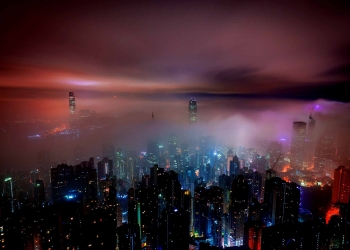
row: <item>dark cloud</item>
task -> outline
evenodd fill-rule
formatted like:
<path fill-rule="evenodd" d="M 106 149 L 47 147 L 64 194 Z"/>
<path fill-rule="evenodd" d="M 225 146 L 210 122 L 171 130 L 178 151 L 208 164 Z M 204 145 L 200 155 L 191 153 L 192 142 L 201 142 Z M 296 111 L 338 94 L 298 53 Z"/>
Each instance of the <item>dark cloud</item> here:
<path fill-rule="evenodd" d="M 187 99 L 193 96 L 204 100 L 218 108 L 229 99 L 241 100 L 233 104 L 258 108 L 262 101 L 280 100 L 313 101 L 324 99 L 332 101 L 350 102 L 345 90 L 348 84 L 350 53 L 350 34 L 347 27 L 350 22 L 350 8 L 345 1 L 327 2 L 292 1 L 288 2 L 274 1 L 245 2 L 230 1 L 220 2 L 216 1 L 136 2 L 95 1 L 23 2 L 3 5 L 0 11 L 0 31 L 2 35 L 0 42 L 0 95 L 7 114 L 11 114 L 11 109 L 16 110 L 16 114 L 38 114 L 45 111 L 41 106 L 49 106 L 65 115 L 67 102 L 66 98 L 68 91 L 74 91 L 85 103 L 78 107 L 98 105 L 99 110 L 126 110 L 130 107 L 139 109 L 143 102 L 155 104 L 170 99 L 186 107 Z M 261 106 L 271 108 L 274 104 Z"/>
<path fill-rule="evenodd" d="M 331 69 L 323 73 L 322 76 L 340 77 L 344 78 L 344 77 L 350 80 L 350 63 L 348 64 L 342 65 Z"/>
<path fill-rule="evenodd" d="M 250 81 L 253 79 L 253 75 L 257 72 L 257 69 L 251 68 L 246 67 L 248 68 L 240 67 L 242 68 L 235 68 L 219 71 L 221 72 L 214 73 L 212 77 L 208 77 L 211 78 L 214 83 L 221 84 L 228 84 L 232 85 L 241 83 L 245 83 Z"/>

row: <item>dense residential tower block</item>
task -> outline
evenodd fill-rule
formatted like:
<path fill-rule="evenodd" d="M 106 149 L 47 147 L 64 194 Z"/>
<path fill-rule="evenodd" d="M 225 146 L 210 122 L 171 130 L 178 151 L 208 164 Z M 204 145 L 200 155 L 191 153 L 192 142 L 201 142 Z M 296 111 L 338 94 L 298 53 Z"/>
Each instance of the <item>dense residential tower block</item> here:
<path fill-rule="evenodd" d="M 332 203 L 342 203 L 347 204 L 349 203 L 350 189 L 350 168 L 347 168 L 343 166 L 339 166 L 338 168 L 334 170 L 334 179 L 332 191 Z"/>

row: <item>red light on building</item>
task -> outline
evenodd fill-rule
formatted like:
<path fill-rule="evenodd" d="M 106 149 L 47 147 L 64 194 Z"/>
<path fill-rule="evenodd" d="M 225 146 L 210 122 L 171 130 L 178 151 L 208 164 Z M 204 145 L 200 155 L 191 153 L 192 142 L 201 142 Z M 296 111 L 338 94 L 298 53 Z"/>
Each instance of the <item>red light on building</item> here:
<path fill-rule="evenodd" d="M 332 193 L 332 202 L 333 204 L 340 203 L 348 204 L 349 203 L 350 189 L 350 169 L 343 166 L 339 166 L 338 168 L 334 170 L 334 179 Z"/>

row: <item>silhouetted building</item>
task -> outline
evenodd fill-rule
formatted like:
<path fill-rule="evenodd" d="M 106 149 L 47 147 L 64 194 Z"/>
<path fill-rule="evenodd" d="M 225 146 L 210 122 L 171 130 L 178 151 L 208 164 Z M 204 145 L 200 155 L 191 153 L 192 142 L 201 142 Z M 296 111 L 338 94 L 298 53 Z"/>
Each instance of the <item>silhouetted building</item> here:
<path fill-rule="evenodd" d="M 238 155 L 234 155 L 231 159 L 230 161 L 229 174 L 230 175 L 238 175 L 240 172 L 240 162 L 237 156 Z"/>
<path fill-rule="evenodd" d="M 298 218 L 300 199 L 300 191 L 299 186 L 295 183 L 290 183 L 283 180 L 278 177 L 274 177 L 265 180 L 265 187 L 264 202 L 266 206 L 267 210 L 263 216 L 263 220 L 267 227 L 274 225 L 285 223 L 290 223 L 294 224 L 298 223 Z"/>
<path fill-rule="evenodd" d="M 113 176 L 113 161 L 110 159 L 106 157 L 102 159 L 104 160 L 99 161 L 97 167 L 99 168 L 97 169 L 98 175 L 98 180 L 105 179 L 107 175 L 109 176 Z"/>
<path fill-rule="evenodd" d="M 227 156 L 227 161 L 225 174 L 228 175 L 232 175 L 230 174 L 231 170 L 230 172 L 231 166 L 231 162 L 233 159 L 234 154 L 231 148 L 229 151 L 228 149 Z"/>
<path fill-rule="evenodd" d="M 34 201 L 40 203 L 46 202 L 45 201 L 45 189 L 43 180 L 36 180 L 34 187 Z"/>
<path fill-rule="evenodd" d="M 75 175 L 74 185 L 74 189 L 81 193 L 82 195 L 83 202 L 86 207 L 89 208 L 97 204 L 97 200 L 98 192 L 97 172 L 95 168 L 94 168 L 90 166 L 94 164 L 90 164 L 93 159 L 94 158 L 90 158 L 90 160 L 88 163 L 87 161 L 83 162 L 79 165 L 75 166 L 75 170 L 74 177 Z"/>
<path fill-rule="evenodd" d="M 118 238 L 119 242 L 118 246 L 120 250 L 141 250 L 141 246 L 140 235 L 137 233 L 139 229 L 138 230 L 138 225 L 126 224 L 121 225 L 123 226 L 118 227 L 117 231 L 118 233 Z"/>
<path fill-rule="evenodd" d="M 243 175 L 239 175 L 233 180 L 232 189 L 229 210 L 229 218 L 231 231 L 230 234 L 230 246 L 242 246 L 244 238 L 244 225 L 247 220 L 248 215 L 249 199 L 250 192 L 249 191 L 249 185 L 247 181 Z"/>
<path fill-rule="evenodd" d="M 261 250 L 262 248 L 262 233 L 263 229 L 265 226 L 262 222 L 257 220 L 258 221 L 252 221 L 245 224 L 244 243 L 244 245 L 249 246 L 250 249 L 253 250 Z"/>
<path fill-rule="evenodd" d="M 187 222 L 188 218 L 188 212 L 180 208 L 175 207 L 171 206 L 167 206 L 161 213 L 160 226 L 160 242 L 163 249 L 176 250 L 189 249 L 189 231 Z"/>
<path fill-rule="evenodd" d="M 325 224 L 324 220 L 318 219 L 314 220 L 296 224 L 281 224 L 269 227 L 263 228 L 262 233 L 262 243 L 261 245 L 263 250 L 266 249 L 348 249 L 346 248 L 335 248 L 330 246 L 329 241 L 330 236 Z"/>
<path fill-rule="evenodd" d="M 58 202 L 64 200 L 65 198 L 72 199 L 73 197 L 69 195 L 69 192 L 73 190 L 74 186 L 74 171 L 73 166 L 69 166 L 65 164 L 60 164 L 62 165 L 59 165 L 55 168 L 51 168 L 50 173 L 51 171 L 51 179 L 52 197 L 52 201 L 54 202 Z"/>
<path fill-rule="evenodd" d="M 50 188 L 50 176 L 51 162 L 50 151 L 48 150 L 42 149 L 44 150 L 40 150 L 37 154 L 37 158 L 38 168 L 37 168 L 39 172 L 39 178 L 43 180 L 46 188 Z M 49 196 L 49 192 L 47 192 L 47 197 Z"/>
<path fill-rule="evenodd" d="M 158 186 L 159 178 L 161 178 L 162 175 L 164 175 L 164 168 L 159 168 L 157 164 L 154 165 L 154 166 L 150 168 L 150 184 L 155 185 L 153 186 Z"/>

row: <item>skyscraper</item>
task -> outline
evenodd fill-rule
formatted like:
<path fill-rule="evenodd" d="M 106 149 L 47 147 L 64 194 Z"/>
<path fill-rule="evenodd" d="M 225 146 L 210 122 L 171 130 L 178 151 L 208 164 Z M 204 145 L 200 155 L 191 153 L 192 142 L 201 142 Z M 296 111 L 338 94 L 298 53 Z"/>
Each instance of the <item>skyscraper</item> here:
<path fill-rule="evenodd" d="M 44 181 L 45 191 L 48 199 L 49 195 L 50 197 L 51 187 L 50 176 L 51 162 L 50 151 L 48 150 L 42 149 L 44 150 L 40 150 L 37 154 L 37 168 L 39 172 L 38 175 L 38 179 L 42 179 Z M 33 184 L 35 183 L 34 181 Z"/>
<path fill-rule="evenodd" d="M 69 92 L 69 105 L 70 113 L 71 115 L 75 115 L 76 112 L 75 107 L 76 107 L 75 100 L 75 96 L 74 92 Z"/>
<path fill-rule="evenodd" d="M 292 143 L 291 148 L 290 167 L 294 169 L 302 169 L 303 167 L 303 161 L 305 145 L 306 125 L 306 123 L 301 121 L 296 121 L 298 122 L 293 122 Z"/>
<path fill-rule="evenodd" d="M 160 154 L 159 145 L 159 141 L 155 139 L 153 140 L 149 139 L 147 143 L 147 159 L 148 163 L 150 166 L 154 166 L 154 165 L 159 163 Z"/>
<path fill-rule="evenodd" d="M 266 180 L 265 185 L 264 203 L 265 203 L 267 209 L 264 214 L 263 222 L 268 226 L 284 223 L 288 223 L 295 224 L 298 222 L 298 218 L 300 199 L 300 191 L 299 186 L 295 183 L 291 182 L 291 183 L 285 181 L 278 177 L 273 177 Z"/>
<path fill-rule="evenodd" d="M 173 135 L 170 135 L 168 142 L 168 147 L 169 155 L 171 156 L 175 156 L 173 155 L 177 154 L 178 149 L 177 144 L 177 138 L 175 134 L 171 134 Z"/>
<path fill-rule="evenodd" d="M 193 98 L 191 98 L 189 102 L 189 110 L 188 108 L 189 116 L 189 121 L 192 122 L 196 122 L 197 120 L 197 104 L 195 99 Z"/>
<path fill-rule="evenodd" d="M 69 103 L 70 119 L 70 126 L 71 128 L 75 128 L 77 124 L 76 123 L 76 107 L 75 96 L 74 92 L 69 92 Z"/>
<path fill-rule="evenodd" d="M 189 231 L 187 222 L 188 218 L 188 212 L 182 209 L 183 208 L 179 208 L 172 206 L 168 206 L 161 212 L 160 227 L 160 241 L 162 248 L 160 249 L 188 249 L 189 243 Z"/>
<path fill-rule="evenodd" d="M 230 149 L 227 153 L 227 158 L 226 173 L 224 174 L 230 175 L 230 163 L 233 159 L 234 154 L 233 153 L 232 149 Z"/>
<path fill-rule="evenodd" d="M 350 169 L 343 166 L 339 166 L 338 168 L 334 170 L 334 179 L 332 191 L 332 203 L 342 203 L 347 204 L 349 203 L 350 191 Z"/>
<path fill-rule="evenodd" d="M 249 198 L 250 190 L 248 182 L 243 175 L 238 175 L 233 181 L 232 186 L 232 190 L 230 200 L 229 210 L 230 232 L 230 246 L 243 246 L 244 230 L 244 224 L 247 219 L 247 212 L 249 208 Z"/>
<path fill-rule="evenodd" d="M 69 166 L 65 164 L 62 164 L 50 169 L 51 177 L 52 198 L 53 202 L 57 202 L 62 200 L 64 199 L 66 195 L 68 195 L 69 191 L 73 190 L 74 186 L 74 171 L 73 166 Z"/>

